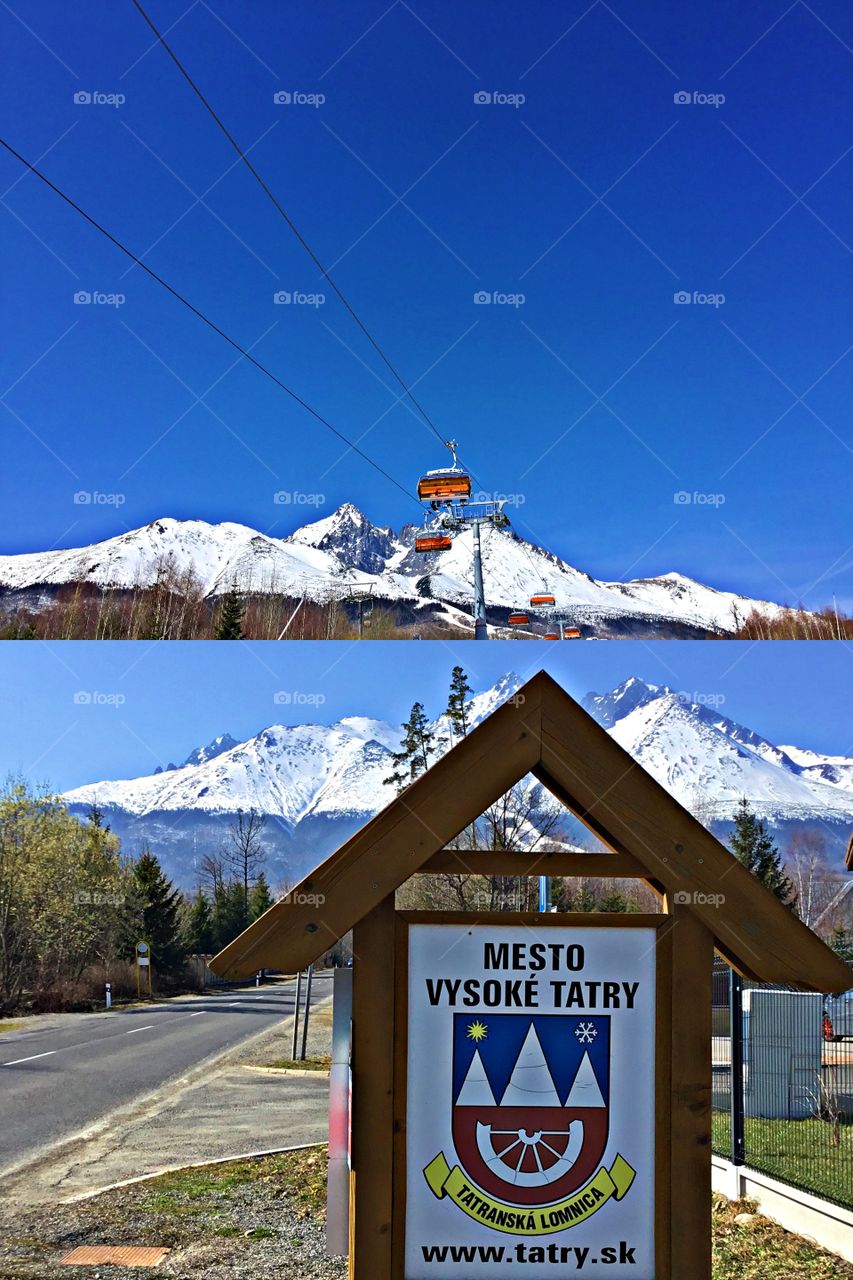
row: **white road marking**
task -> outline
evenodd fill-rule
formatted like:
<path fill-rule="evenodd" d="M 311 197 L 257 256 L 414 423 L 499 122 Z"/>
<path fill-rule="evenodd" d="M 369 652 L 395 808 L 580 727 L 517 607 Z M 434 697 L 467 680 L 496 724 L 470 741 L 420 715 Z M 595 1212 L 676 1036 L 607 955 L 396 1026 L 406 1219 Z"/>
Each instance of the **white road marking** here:
<path fill-rule="evenodd" d="M 4 1066 L 10 1066 L 15 1065 L 54 1054 L 58 1051 L 47 1051 L 42 1053 L 33 1055 L 20 1059 L 1 1064 Z"/>
<path fill-rule="evenodd" d="M 188 1015 L 190 1017 L 201 1016 L 207 1013 L 207 1010 L 201 1010 Z"/>
<path fill-rule="evenodd" d="M 154 1024 L 149 1024 L 149 1025 L 132 1029 L 124 1034 L 134 1034 L 138 1032 L 145 1031 L 149 1029 L 154 1029 Z"/>

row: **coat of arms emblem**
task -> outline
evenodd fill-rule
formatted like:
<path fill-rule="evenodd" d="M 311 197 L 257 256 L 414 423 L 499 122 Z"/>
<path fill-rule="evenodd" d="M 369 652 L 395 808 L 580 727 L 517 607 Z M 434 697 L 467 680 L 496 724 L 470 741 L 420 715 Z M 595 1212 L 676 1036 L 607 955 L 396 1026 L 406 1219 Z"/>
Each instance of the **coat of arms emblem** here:
<path fill-rule="evenodd" d="M 448 1195 L 469 1215 L 500 1230 L 521 1234 L 541 1234 L 567 1228 L 588 1217 L 610 1198 L 622 1199 L 633 1181 L 634 1171 L 619 1154 L 609 1170 L 601 1164 L 608 1142 L 610 1082 L 610 1016 L 581 1017 L 557 1014 L 453 1014 L 452 1135 L 458 1164 L 453 1170 L 441 1152 L 424 1171 L 432 1190 L 441 1198 Z"/>

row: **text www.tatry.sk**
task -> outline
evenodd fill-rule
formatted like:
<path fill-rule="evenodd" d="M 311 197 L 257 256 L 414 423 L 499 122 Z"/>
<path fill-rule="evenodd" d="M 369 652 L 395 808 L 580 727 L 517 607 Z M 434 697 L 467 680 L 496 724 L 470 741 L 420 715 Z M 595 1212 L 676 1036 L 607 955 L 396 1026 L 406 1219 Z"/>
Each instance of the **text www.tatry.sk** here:
<path fill-rule="evenodd" d="M 492 1263 L 510 1262 L 540 1264 L 548 1262 L 557 1263 L 582 1271 L 588 1263 L 629 1265 L 636 1264 L 636 1246 L 630 1246 L 623 1240 L 616 1245 L 603 1246 L 597 1250 L 582 1246 L 546 1245 L 532 1245 L 525 1242 L 518 1242 L 512 1246 L 496 1245 L 421 1245 L 424 1262 L 470 1262 Z"/>

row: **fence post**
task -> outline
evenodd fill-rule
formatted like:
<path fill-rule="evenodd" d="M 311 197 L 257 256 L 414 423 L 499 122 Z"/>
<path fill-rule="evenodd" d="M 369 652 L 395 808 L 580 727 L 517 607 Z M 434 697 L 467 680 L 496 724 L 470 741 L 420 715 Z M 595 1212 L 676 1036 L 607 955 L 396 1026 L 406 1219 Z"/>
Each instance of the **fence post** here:
<path fill-rule="evenodd" d="M 745 1162 L 743 1071 L 743 978 L 732 969 L 730 973 L 730 983 L 729 1002 L 730 1008 L 731 1082 L 730 1098 L 731 1138 L 731 1163 L 736 1166 L 742 1166 Z"/>

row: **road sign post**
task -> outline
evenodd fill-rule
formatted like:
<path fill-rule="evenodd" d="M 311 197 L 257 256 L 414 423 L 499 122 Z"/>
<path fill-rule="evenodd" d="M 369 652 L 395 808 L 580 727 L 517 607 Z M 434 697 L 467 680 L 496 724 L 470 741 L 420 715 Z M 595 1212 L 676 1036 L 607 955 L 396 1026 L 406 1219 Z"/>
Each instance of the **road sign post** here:
<path fill-rule="evenodd" d="M 141 998 L 141 989 L 144 984 L 141 976 L 143 973 L 147 974 L 147 993 L 150 999 L 153 993 L 152 986 L 151 945 L 145 941 L 141 941 L 136 944 L 135 954 L 136 958 L 137 998 Z"/>

